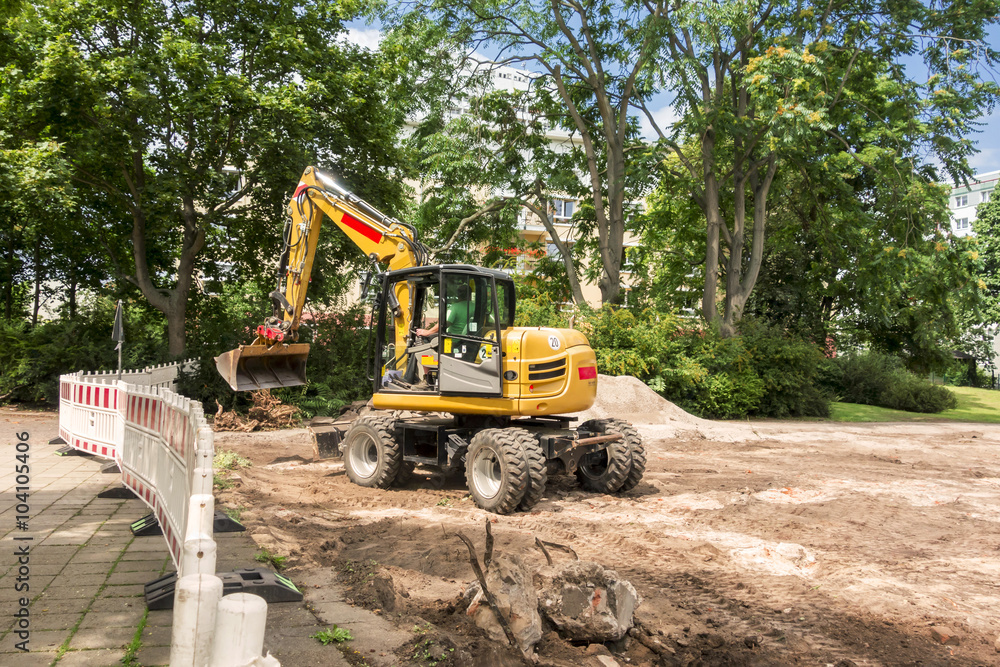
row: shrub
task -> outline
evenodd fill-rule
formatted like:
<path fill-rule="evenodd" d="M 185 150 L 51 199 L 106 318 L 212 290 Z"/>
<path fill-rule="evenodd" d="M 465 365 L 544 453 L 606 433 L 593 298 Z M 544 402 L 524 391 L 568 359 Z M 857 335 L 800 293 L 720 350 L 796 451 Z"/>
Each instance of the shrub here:
<path fill-rule="evenodd" d="M 749 318 L 742 321 L 740 327 L 741 336 L 749 353 L 754 370 L 763 383 L 763 392 L 755 413 L 761 416 L 781 418 L 803 416 L 829 417 L 829 394 L 819 386 L 820 365 L 825 358 L 819 346 L 790 334 L 775 326 L 770 326 Z"/>
<path fill-rule="evenodd" d="M 33 327 L 26 321 L 0 322 L 0 400 L 30 402 L 58 402 L 59 375 L 82 370 L 89 371 L 112 370 L 117 368 L 118 353 L 111 338 L 114 319 L 115 300 L 100 298 L 82 310 L 75 319 L 43 322 Z M 123 362 L 123 369 L 140 368 L 165 361 L 165 329 L 162 318 L 153 317 L 148 310 L 137 304 L 127 304 L 125 308 Z"/>
<path fill-rule="evenodd" d="M 875 352 L 865 352 L 838 357 L 824 368 L 823 381 L 842 401 L 916 412 L 934 413 L 957 407 L 957 400 L 953 393 L 944 387 L 935 385 L 907 370 L 902 360 L 893 356 Z"/>
<path fill-rule="evenodd" d="M 731 419 L 752 415 L 774 417 L 801 416 L 826 416 L 829 410 L 828 395 L 815 385 L 822 354 L 817 346 L 772 327 L 746 321 L 742 336 L 723 338 L 712 329 L 684 328 L 684 322 L 678 316 L 651 311 L 636 311 L 606 307 L 581 316 L 580 328 L 586 333 L 597 356 L 600 372 L 614 375 L 633 375 L 684 409 L 703 417 Z"/>

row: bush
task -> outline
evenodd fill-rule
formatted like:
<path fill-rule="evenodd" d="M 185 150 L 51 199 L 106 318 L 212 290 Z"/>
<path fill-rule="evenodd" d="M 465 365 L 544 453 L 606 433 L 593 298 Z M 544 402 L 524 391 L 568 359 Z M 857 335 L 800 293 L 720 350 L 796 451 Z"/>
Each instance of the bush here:
<path fill-rule="evenodd" d="M 820 366 L 825 358 L 819 346 L 790 334 L 774 326 L 769 326 L 752 319 L 744 319 L 740 326 L 740 333 L 752 361 L 754 370 L 763 383 L 763 393 L 755 413 L 760 416 L 781 418 L 805 416 L 829 417 L 830 394 L 819 386 Z"/>
<path fill-rule="evenodd" d="M 829 396 L 816 385 L 823 355 L 817 346 L 772 327 L 745 320 L 740 337 L 721 338 L 717 331 L 685 328 L 686 323 L 675 315 L 646 311 L 636 311 L 606 307 L 581 316 L 580 328 L 586 333 L 597 356 L 600 371 L 607 374 L 635 376 L 668 399 L 690 412 L 706 418 L 736 419 L 750 415 L 767 417 L 826 416 L 829 412 Z"/>
<path fill-rule="evenodd" d="M 82 370 L 87 371 L 116 370 L 119 356 L 111 338 L 114 319 L 115 300 L 100 298 L 80 312 L 75 319 L 43 322 L 32 328 L 27 321 L 0 322 L 0 400 L 7 401 L 58 403 L 59 375 Z M 151 315 L 148 310 L 136 304 L 126 304 L 124 326 L 126 340 L 123 349 L 123 369 L 140 368 L 165 361 L 165 325 L 162 319 Z"/>
<path fill-rule="evenodd" d="M 867 352 L 839 357 L 824 367 L 823 382 L 844 402 L 863 404 L 916 412 L 933 413 L 957 407 L 957 400 L 953 393 L 944 387 L 931 384 L 928 380 L 915 375 L 906 369 L 902 360 L 893 356 L 875 352 Z"/>

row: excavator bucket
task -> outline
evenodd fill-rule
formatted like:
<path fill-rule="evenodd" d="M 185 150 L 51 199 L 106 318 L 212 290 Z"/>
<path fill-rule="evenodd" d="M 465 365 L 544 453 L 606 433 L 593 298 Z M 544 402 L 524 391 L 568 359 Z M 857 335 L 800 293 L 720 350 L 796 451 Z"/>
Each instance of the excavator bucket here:
<path fill-rule="evenodd" d="M 306 342 L 296 344 L 277 344 L 270 347 L 263 345 L 244 345 L 218 356 L 215 360 L 218 371 L 231 387 L 237 391 L 248 391 L 271 388 L 298 386 L 306 383 L 306 363 L 310 347 Z"/>

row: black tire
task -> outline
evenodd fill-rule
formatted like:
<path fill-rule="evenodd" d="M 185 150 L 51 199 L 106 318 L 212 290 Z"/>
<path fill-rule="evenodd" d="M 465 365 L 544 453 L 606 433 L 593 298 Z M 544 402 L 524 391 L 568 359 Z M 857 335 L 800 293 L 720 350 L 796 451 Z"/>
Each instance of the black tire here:
<path fill-rule="evenodd" d="M 520 429 L 509 429 L 493 428 L 480 431 L 472 438 L 466 459 L 466 483 L 472 497 L 477 506 L 485 510 L 499 514 L 507 514 L 513 511 L 524 497 L 528 484 L 528 475 L 523 445 L 519 436 Z"/>
<path fill-rule="evenodd" d="M 402 462 L 402 449 L 395 435 L 395 421 L 390 417 L 370 415 L 360 416 L 348 431 L 344 439 L 343 454 L 345 469 L 352 482 L 364 487 L 385 489 L 392 485 L 398 475 Z"/>
<path fill-rule="evenodd" d="M 392 484 L 393 487 L 402 487 L 407 485 L 412 480 L 414 473 L 415 464 L 411 462 L 402 461 L 397 474 Z"/>
<path fill-rule="evenodd" d="M 621 489 L 628 479 L 632 466 L 632 454 L 627 438 L 609 443 L 605 449 L 586 455 L 580 460 L 576 475 L 582 487 L 587 490 L 602 493 L 616 493 Z M 619 420 L 592 420 L 581 425 L 579 430 L 594 431 L 602 433 L 615 431 L 607 431 L 609 423 Z"/>
<path fill-rule="evenodd" d="M 528 478 L 528 484 L 524 495 L 517 508 L 522 511 L 529 511 L 540 501 L 545 491 L 547 480 L 547 464 L 540 440 L 528 431 L 523 429 L 507 429 L 518 434 L 518 438 L 522 444 Z"/>
<path fill-rule="evenodd" d="M 604 420 L 606 424 L 606 433 L 622 433 L 629 447 L 631 455 L 631 466 L 625 481 L 617 492 L 621 493 L 629 491 L 636 487 L 642 479 L 646 465 L 646 453 L 642 439 L 636 428 L 626 421 L 615 419 Z"/>

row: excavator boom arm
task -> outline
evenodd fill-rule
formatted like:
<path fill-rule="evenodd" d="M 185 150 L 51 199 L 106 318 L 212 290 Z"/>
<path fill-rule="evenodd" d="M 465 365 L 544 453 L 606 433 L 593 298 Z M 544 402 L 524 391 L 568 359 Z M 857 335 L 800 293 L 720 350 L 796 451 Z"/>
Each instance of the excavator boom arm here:
<path fill-rule="evenodd" d="M 312 167 L 306 167 L 289 205 L 291 218 L 284 231 L 284 244 L 279 263 L 278 288 L 270 295 L 275 306 L 274 315 L 258 327 L 255 341 L 215 358 L 217 369 L 235 391 L 300 385 L 305 383 L 305 369 L 309 345 L 296 343 L 324 215 L 328 218 L 373 261 L 386 265 L 390 271 L 427 264 L 427 251 L 417 239 L 416 228 L 385 215 Z M 405 283 L 396 287 L 391 299 L 395 316 L 399 320 L 397 330 L 404 338 L 411 318 L 408 288 Z"/>
<path fill-rule="evenodd" d="M 284 281 L 283 321 L 290 323 L 289 330 L 294 340 L 298 328 L 314 261 L 323 215 L 327 216 L 354 243 L 372 260 L 387 265 L 390 271 L 426 264 L 426 251 L 418 241 L 415 229 L 411 226 L 384 215 L 313 168 L 306 167 L 290 203 L 291 222 L 286 230 L 280 281 Z"/>

